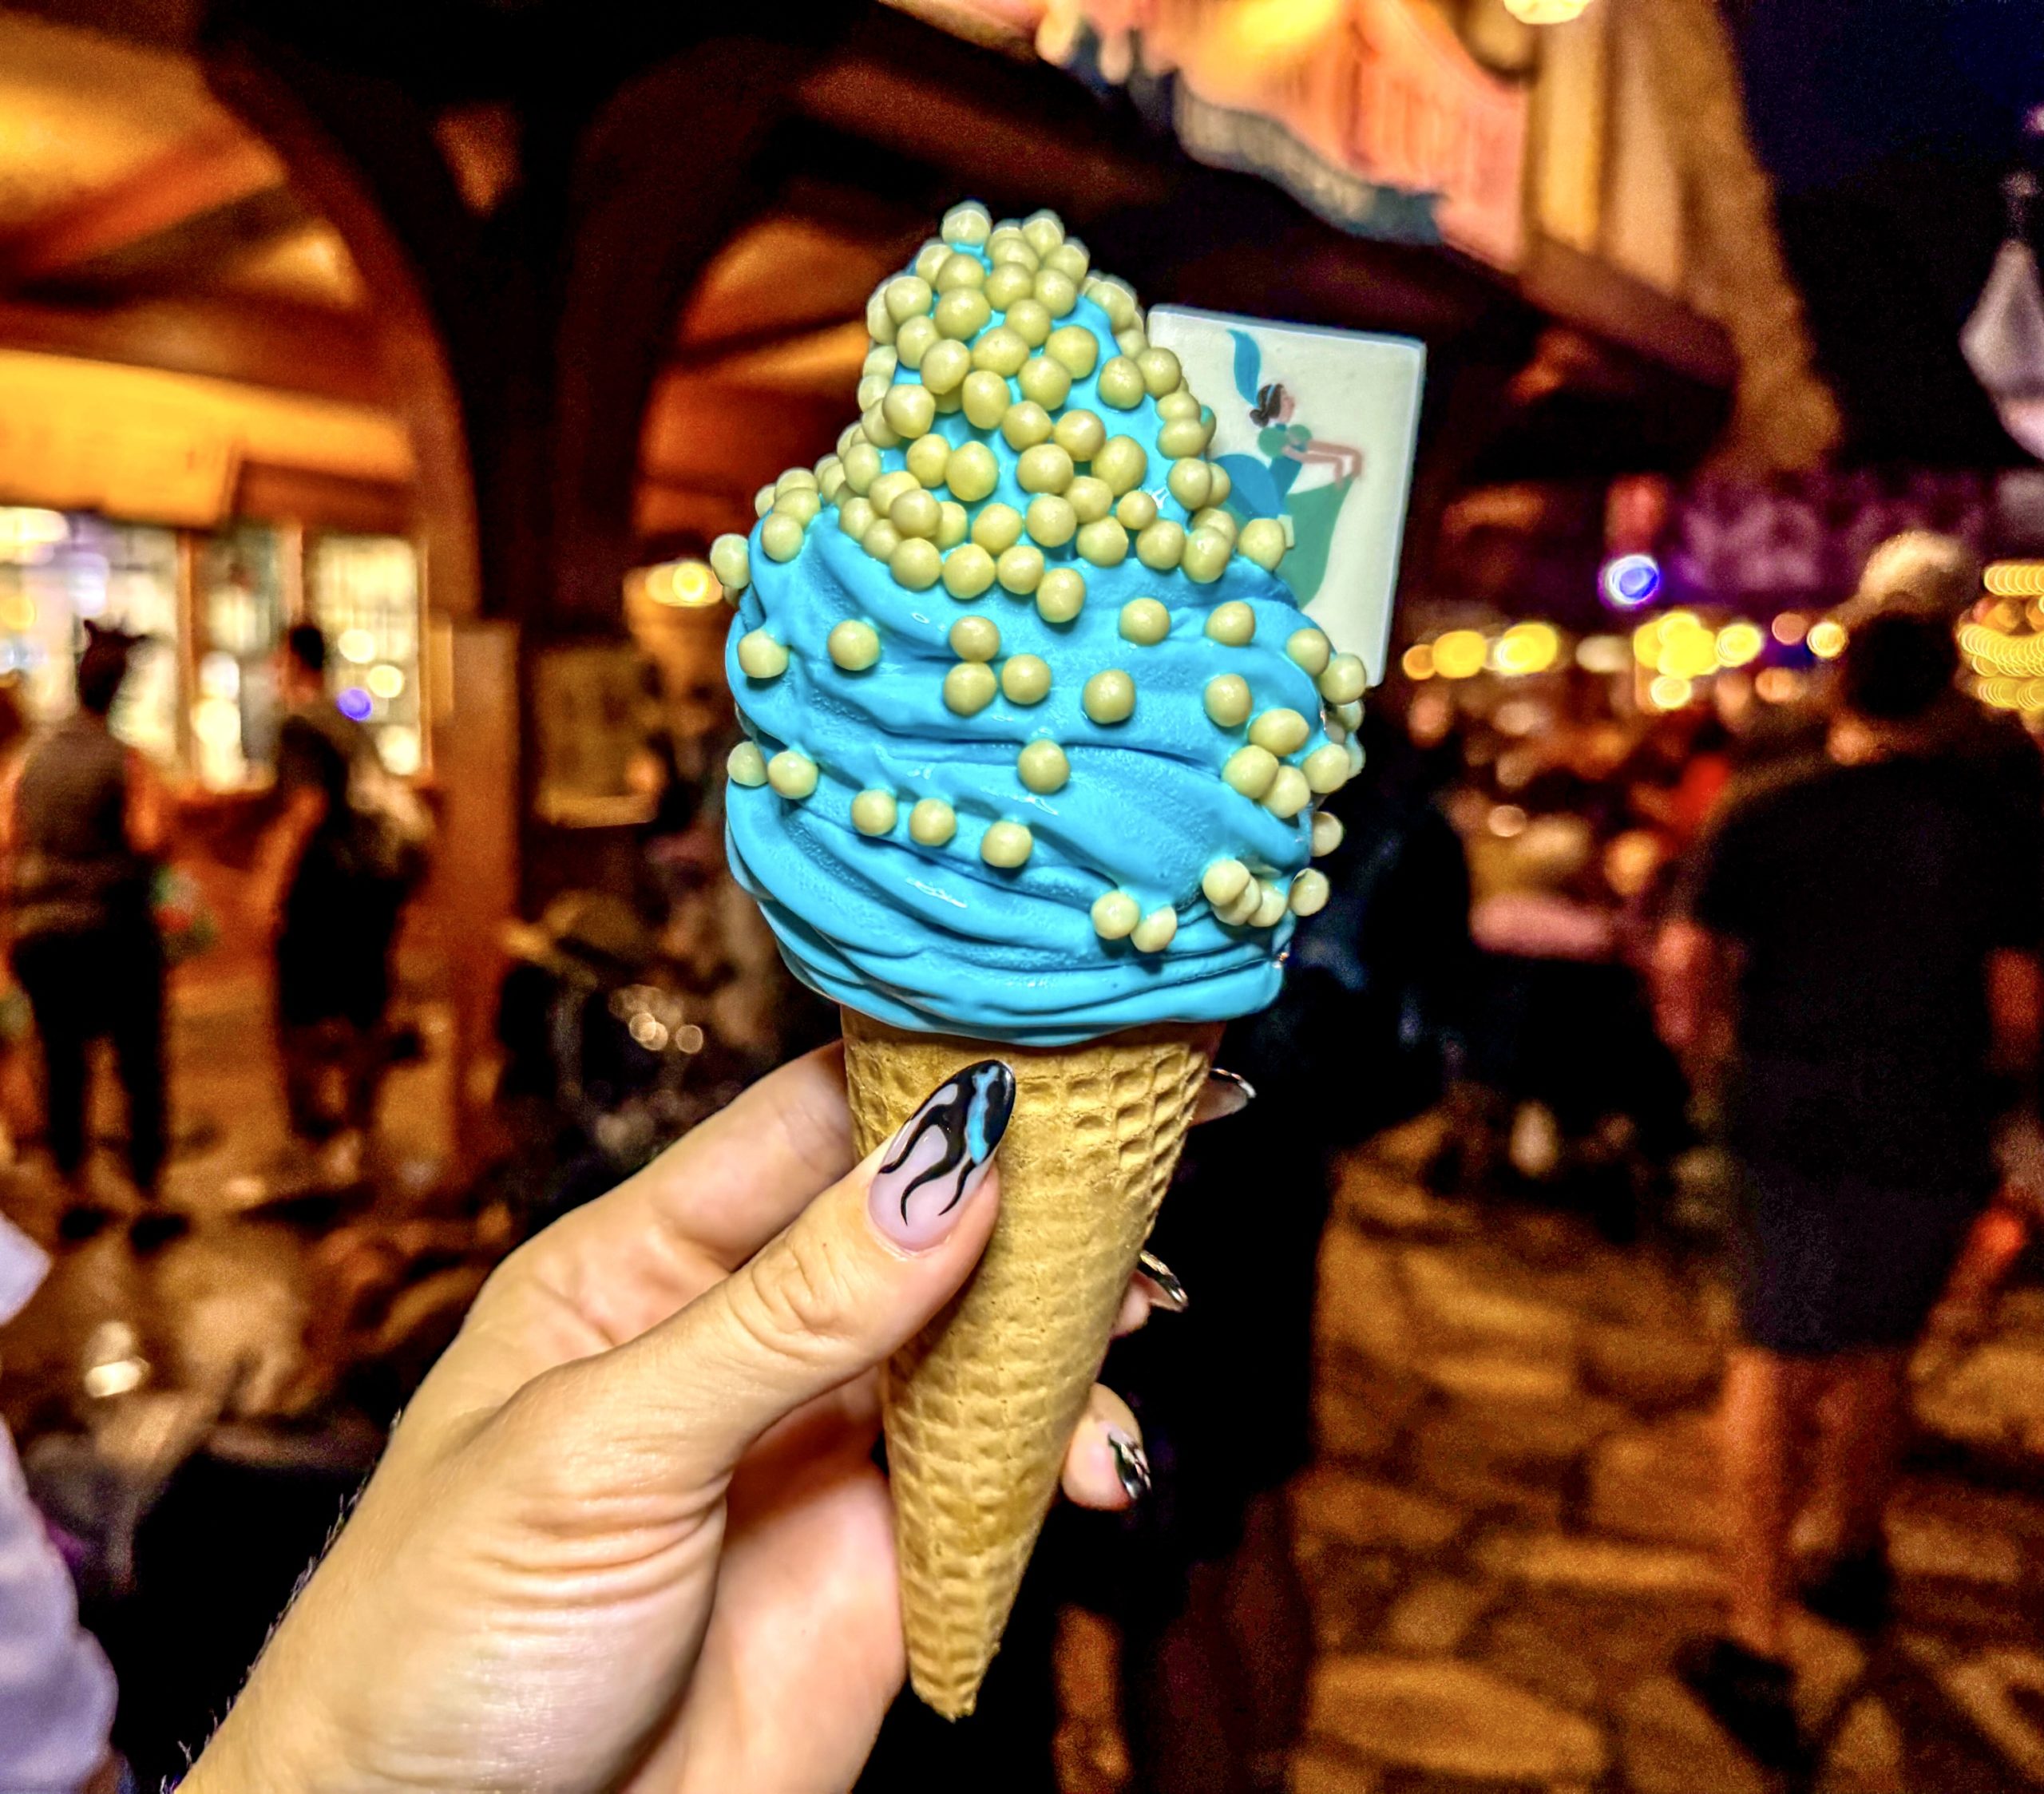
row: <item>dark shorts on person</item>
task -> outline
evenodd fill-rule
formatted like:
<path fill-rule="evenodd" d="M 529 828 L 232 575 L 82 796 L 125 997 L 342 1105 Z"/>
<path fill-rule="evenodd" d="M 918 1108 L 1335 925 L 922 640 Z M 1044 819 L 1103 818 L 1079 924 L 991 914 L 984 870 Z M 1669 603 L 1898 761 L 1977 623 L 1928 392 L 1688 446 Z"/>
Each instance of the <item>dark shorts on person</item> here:
<path fill-rule="evenodd" d="M 1849 1173 L 1820 1174 L 1781 1166 L 1750 1163 L 1742 1166 L 1739 1222 L 1735 1234 L 1735 1262 L 1742 1333 L 1750 1345 L 1788 1356 L 1820 1356 L 1855 1351 L 1906 1348 L 1915 1341 L 1941 1295 L 1971 1227 L 1991 1195 L 1991 1189 L 1895 1190 Z"/>

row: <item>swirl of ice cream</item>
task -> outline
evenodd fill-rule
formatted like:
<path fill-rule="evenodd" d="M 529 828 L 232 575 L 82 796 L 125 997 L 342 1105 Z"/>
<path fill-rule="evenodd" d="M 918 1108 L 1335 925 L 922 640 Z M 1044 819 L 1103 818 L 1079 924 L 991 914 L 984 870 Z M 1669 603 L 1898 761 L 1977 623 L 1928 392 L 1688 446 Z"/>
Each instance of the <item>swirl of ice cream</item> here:
<path fill-rule="evenodd" d="M 819 992 L 901 1027 L 1052 1045 L 1156 1022 L 1221 1020 L 1273 1000 L 1292 917 L 1325 901 L 1326 881 L 1306 863 L 1339 838 L 1313 805 L 1353 774 L 1362 667 L 1307 623 L 1275 570 L 1285 543 L 1275 520 L 1234 520 L 1225 473 L 1202 457 L 1213 429 L 1168 350 L 1149 347 L 1128 289 L 1088 275 L 1086 252 L 1048 213 L 997 227 L 971 204 L 873 299 L 861 418 L 814 469 L 794 469 L 760 493 L 752 537 L 721 537 L 711 562 L 739 605 L 727 666 L 747 739 L 732 753 L 727 818 L 732 869 L 762 905 L 794 970 Z"/>

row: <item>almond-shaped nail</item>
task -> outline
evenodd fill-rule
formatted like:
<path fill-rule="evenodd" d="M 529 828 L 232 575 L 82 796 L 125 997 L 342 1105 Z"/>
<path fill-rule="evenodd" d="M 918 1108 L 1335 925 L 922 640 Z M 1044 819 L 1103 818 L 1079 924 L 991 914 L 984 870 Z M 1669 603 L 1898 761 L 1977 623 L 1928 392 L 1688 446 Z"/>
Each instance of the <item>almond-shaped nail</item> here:
<path fill-rule="evenodd" d="M 1118 1481 L 1131 1503 L 1141 1499 L 1152 1487 L 1152 1475 L 1146 1453 L 1138 1442 L 1118 1428 L 1110 1428 L 1106 1436 Z"/>
<path fill-rule="evenodd" d="M 1139 1256 L 1140 1274 L 1156 1289 L 1158 1299 L 1155 1305 L 1172 1313 L 1183 1313 L 1189 1306 L 1189 1296 L 1181 1281 L 1166 1263 L 1146 1249 Z"/>
<path fill-rule="evenodd" d="M 875 1226 L 895 1244 L 910 1251 L 926 1250 L 947 1236 L 963 1211 L 967 1199 L 984 1180 L 1011 1117 L 1016 1089 L 1011 1069 L 997 1059 L 986 1059 L 965 1067 L 937 1087 L 891 1140 L 869 1189 L 869 1210 Z"/>
<path fill-rule="evenodd" d="M 1196 1127 L 1238 1113 L 1256 1099 L 1254 1086 L 1239 1075 L 1218 1067 L 1210 1069 L 1196 1103 L 1192 1124 Z"/>

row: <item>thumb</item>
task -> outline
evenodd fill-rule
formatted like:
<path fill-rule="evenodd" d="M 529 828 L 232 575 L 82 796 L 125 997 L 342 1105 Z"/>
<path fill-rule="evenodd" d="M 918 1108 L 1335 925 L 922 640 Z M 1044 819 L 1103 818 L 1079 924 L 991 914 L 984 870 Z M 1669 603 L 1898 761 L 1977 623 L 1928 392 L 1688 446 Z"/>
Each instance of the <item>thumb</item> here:
<path fill-rule="evenodd" d="M 961 1070 L 933 1091 L 888 1144 L 830 1188 L 747 1263 L 665 1322 L 624 1347 L 582 1364 L 594 1385 L 584 1392 L 616 1444 L 620 1430 L 634 1436 L 667 1467 L 662 1480 L 695 1489 L 724 1478 L 757 1438 L 784 1416 L 878 1364 L 929 1321 L 965 1281 L 987 1244 L 998 1202 L 994 1156 L 1012 1111 L 1016 1084 L 1008 1066 L 988 1059 Z"/>

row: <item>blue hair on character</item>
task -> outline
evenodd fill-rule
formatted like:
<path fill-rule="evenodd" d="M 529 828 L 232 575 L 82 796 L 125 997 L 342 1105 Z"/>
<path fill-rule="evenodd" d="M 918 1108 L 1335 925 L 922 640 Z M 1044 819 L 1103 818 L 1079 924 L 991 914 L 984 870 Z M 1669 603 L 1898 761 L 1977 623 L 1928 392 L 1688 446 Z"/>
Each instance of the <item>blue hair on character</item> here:
<path fill-rule="evenodd" d="M 1243 331 L 1232 330 L 1229 332 L 1234 343 L 1234 383 L 1239 395 L 1246 402 L 1254 406 L 1258 400 L 1262 349 L 1257 341 Z"/>

